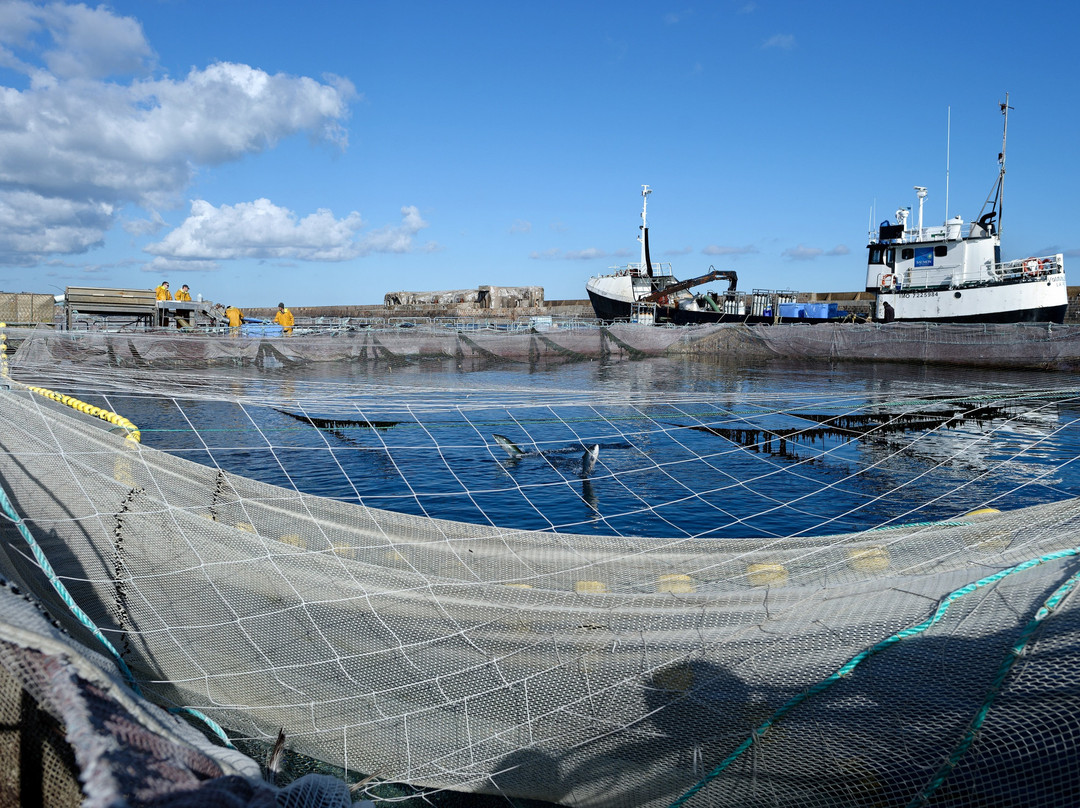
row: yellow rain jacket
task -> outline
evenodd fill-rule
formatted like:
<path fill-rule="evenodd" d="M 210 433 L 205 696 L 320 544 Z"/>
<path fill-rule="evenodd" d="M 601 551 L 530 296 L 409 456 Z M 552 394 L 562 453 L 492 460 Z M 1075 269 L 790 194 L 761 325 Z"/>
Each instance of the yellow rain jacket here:
<path fill-rule="evenodd" d="M 230 306 L 225 313 L 229 323 L 230 327 L 237 328 L 242 324 L 243 316 L 242 311 L 235 307 Z"/>
<path fill-rule="evenodd" d="M 291 334 L 295 321 L 294 316 L 288 308 L 283 309 L 285 310 L 279 310 L 274 317 L 274 323 L 282 326 L 285 334 Z"/>
<path fill-rule="evenodd" d="M 174 300 L 168 288 L 162 286 L 158 286 L 155 290 L 156 296 L 156 300 Z"/>

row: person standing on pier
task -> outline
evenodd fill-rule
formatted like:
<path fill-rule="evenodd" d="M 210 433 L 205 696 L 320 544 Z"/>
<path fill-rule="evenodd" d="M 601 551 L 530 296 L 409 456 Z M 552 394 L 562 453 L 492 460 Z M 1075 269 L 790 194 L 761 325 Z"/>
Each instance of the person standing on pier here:
<path fill-rule="evenodd" d="M 290 310 L 286 308 L 283 302 L 278 303 L 278 310 L 274 317 L 274 323 L 282 326 L 285 335 L 291 335 L 295 321 L 293 315 Z"/>
<path fill-rule="evenodd" d="M 238 333 L 243 320 L 243 315 L 242 310 L 230 305 L 225 308 L 225 315 L 228 321 L 230 328 L 230 333 L 233 337 Z"/>
<path fill-rule="evenodd" d="M 190 320 L 193 312 L 191 309 L 176 309 L 176 319 L 177 327 L 183 329 L 190 328 L 191 324 Z M 184 284 L 175 296 L 175 301 L 186 302 L 190 302 L 192 298 L 187 284 Z"/>
<path fill-rule="evenodd" d="M 173 298 L 169 289 L 169 282 L 165 280 L 155 289 L 156 301 L 171 301 Z M 158 308 L 157 319 L 159 326 L 169 326 L 169 321 L 168 312 L 166 309 Z"/>

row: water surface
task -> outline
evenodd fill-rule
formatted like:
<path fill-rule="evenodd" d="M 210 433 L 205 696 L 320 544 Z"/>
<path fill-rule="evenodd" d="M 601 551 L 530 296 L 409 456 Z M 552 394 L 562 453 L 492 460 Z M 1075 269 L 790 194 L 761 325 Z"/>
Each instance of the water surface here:
<path fill-rule="evenodd" d="M 715 363 L 674 358 L 632 362 L 593 361 L 552 367 L 513 363 L 467 372 L 451 360 L 408 364 L 334 363 L 264 371 L 238 368 L 219 392 L 234 399 L 142 397 L 109 402 L 141 426 L 144 443 L 240 474 L 312 493 L 390 510 L 513 528 L 627 535 L 762 536 L 835 533 L 914 521 L 948 519 L 985 506 L 1006 509 L 1072 497 L 1079 493 L 1080 399 L 1068 374 L 873 363 Z M 590 470 L 582 454 L 599 445 L 598 461 Z M 498 435 L 521 450 L 512 457 L 494 436 Z"/>

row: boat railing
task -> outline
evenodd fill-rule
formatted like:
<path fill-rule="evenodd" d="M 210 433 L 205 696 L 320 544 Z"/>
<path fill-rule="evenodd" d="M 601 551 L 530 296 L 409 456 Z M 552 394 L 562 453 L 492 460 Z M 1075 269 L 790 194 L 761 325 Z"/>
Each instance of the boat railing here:
<path fill-rule="evenodd" d="M 932 289 L 947 288 L 953 285 L 954 275 L 954 268 L 929 268 L 927 269 L 909 269 L 896 275 L 884 274 L 880 282 L 884 288 L 911 289 Z"/>
<path fill-rule="evenodd" d="M 1057 254 L 1049 256 L 1031 257 L 995 264 L 988 272 L 996 281 L 1029 280 L 1064 273 L 1063 254 Z"/>
<path fill-rule="evenodd" d="M 944 225 L 928 227 L 905 229 L 900 237 L 881 239 L 879 229 L 870 230 L 868 236 L 868 244 L 907 244 L 946 239 L 949 229 Z"/>
<path fill-rule="evenodd" d="M 619 267 L 610 267 L 613 275 L 618 276 L 643 277 L 648 274 L 643 271 L 641 263 L 637 263 Z M 673 276 L 672 264 L 669 262 L 651 262 L 652 277 Z"/>
<path fill-rule="evenodd" d="M 963 273 L 958 267 L 911 269 L 897 275 L 883 274 L 879 277 L 879 284 L 882 288 L 921 289 L 939 289 L 1033 280 L 1063 273 L 1063 253 L 1051 256 L 1034 257 L 1004 262 L 992 265 L 988 262 L 980 268 L 974 267 Z"/>

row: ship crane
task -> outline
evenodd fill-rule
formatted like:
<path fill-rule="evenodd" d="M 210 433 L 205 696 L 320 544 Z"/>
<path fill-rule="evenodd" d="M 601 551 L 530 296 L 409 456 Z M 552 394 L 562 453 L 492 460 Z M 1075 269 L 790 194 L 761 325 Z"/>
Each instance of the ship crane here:
<path fill-rule="evenodd" d="M 661 298 L 718 279 L 725 279 L 729 281 L 728 293 L 735 292 L 737 284 L 737 274 L 733 271 L 713 270 L 705 275 L 669 285 L 663 289 L 655 291 L 641 298 L 641 302 L 656 302 Z"/>

